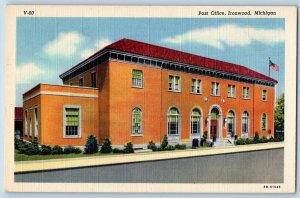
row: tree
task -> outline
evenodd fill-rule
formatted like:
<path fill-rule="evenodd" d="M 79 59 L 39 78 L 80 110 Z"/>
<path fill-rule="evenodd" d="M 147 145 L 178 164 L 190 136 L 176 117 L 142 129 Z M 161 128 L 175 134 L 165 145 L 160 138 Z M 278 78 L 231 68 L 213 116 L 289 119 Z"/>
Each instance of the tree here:
<path fill-rule="evenodd" d="M 284 131 L 284 94 L 281 94 L 278 99 L 276 103 L 275 110 L 275 131 Z"/>
<path fill-rule="evenodd" d="M 91 136 L 88 136 L 85 146 L 84 150 L 86 154 L 92 154 L 98 152 L 99 146 L 97 139 L 94 135 L 89 135 Z"/>

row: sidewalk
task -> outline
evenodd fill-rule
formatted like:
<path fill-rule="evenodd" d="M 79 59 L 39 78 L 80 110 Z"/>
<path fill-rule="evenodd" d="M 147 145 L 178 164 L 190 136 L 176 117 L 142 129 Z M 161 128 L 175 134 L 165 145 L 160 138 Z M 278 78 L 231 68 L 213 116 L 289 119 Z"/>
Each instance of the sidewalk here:
<path fill-rule="evenodd" d="M 27 161 L 15 162 L 15 173 L 29 172 L 50 170 L 61 169 L 73 168 L 86 167 L 106 165 L 128 163 L 148 161 L 163 160 L 170 159 L 191 157 L 213 155 L 230 153 L 245 152 L 259 150 L 263 150 L 280 148 L 284 148 L 284 142 L 278 142 L 274 143 L 265 143 L 248 145 L 227 147 L 219 148 L 205 148 L 169 151 L 155 152 L 151 152 L 128 154 L 124 154 L 107 156 L 87 157 L 75 158 L 59 159 L 47 160 Z"/>

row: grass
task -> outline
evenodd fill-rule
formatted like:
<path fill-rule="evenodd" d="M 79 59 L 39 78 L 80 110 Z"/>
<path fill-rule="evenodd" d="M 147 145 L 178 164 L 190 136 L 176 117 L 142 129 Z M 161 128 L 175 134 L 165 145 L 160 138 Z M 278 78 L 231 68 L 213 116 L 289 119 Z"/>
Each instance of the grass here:
<path fill-rule="evenodd" d="M 108 153 L 106 154 L 98 152 L 99 153 L 90 154 L 86 154 L 82 153 L 78 154 L 68 154 L 48 155 L 31 155 L 21 154 L 16 151 L 15 152 L 15 161 L 24 161 L 41 160 L 59 159 L 70 158 L 88 157 L 103 156 L 115 155 L 117 154 L 115 153 Z M 117 153 L 119 156 L 120 154 L 121 153 Z"/>

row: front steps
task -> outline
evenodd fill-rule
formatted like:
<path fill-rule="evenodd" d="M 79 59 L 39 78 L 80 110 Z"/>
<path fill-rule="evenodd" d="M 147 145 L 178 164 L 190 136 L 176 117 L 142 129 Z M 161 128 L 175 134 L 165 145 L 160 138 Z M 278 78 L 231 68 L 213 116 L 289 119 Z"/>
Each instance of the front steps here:
<path fill-rule="evenodd" d="M 222 139 L 220 138 L 215 141 L 217 142 L 214 142 L 214 147 L 223 147 L 234 146 L 234 138 L 228 137 L 226 138 L 222 138 Z"/>

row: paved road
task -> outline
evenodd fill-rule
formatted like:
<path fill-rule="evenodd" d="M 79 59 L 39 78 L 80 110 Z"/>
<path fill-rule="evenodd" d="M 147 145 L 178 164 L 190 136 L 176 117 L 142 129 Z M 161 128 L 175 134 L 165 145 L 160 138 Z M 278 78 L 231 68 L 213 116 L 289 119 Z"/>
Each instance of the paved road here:
<path fill-rule="evenodd" d="M 135 163 L 114 165 L 72 169 L 15 174 L 15 182 L 80 182 L 95 183 L 99 182 L 112 183 L 199 183 L 283 183 L 283 165 L 284 154 L 283 149 L 274 149 L 270 150 L 256 151 L 238 153 L 196 157 L 146 162 Z"/>

